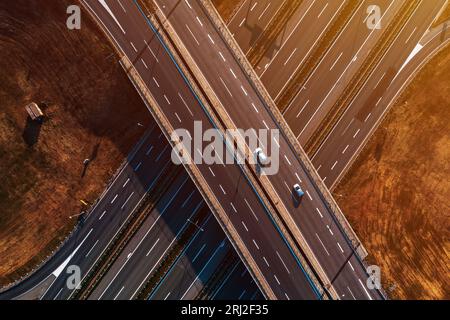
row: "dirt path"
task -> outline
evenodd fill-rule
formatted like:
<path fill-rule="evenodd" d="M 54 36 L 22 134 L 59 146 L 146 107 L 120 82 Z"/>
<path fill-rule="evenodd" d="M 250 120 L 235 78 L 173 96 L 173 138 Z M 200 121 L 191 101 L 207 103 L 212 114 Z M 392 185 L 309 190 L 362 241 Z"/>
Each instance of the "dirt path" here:
<path fill-rule="evenodd" d="M 447 48 L 429 64 L 401 97 L 361 154 L 359 158 L 335 192 L 335 197 L 371 254 L 371 260 L 381 266 L 384 278 L 384 283 L 392 298 L 401 299 L 450 299 L 449 263 L 450 197 L 450 48 Z"/>
<path fill-rule="evenodd" d="M 68 217 L 83 210 L 80 200 L 95 201 L 130 149 L 144 132 L 136 123 L 150 123 L 150 115 L 119 65 L 106 39 L 86 14 L 82 15 L 82 30 L 70 32 L 65 25 L 67 6 L 74 2 L 66 0 L 2 0 L 0 4 L 0 267 L 0 287 L 18 278 L 40 263 L 71 230 L 75 222 Z M 28 119 L 24 108 L 30 101 L 46 102 L 45 113 L 48 119 L 41 125 L 33 124 Z M 83 162 L 87 158 L 94 159 L 83 178 Z"/>

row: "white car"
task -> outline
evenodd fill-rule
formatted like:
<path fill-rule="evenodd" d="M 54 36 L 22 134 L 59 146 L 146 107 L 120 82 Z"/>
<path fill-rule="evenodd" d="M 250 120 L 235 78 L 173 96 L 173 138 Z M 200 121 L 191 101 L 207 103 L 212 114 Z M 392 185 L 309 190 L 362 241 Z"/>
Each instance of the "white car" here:
<path fill-rule="evenodd" d="M 257 163 L 262 166 L 266 166 L 270 164 L 270 160 L 269 159 L 265 154 L 262 149 L 263 148 L 257 148 L 254 153 Z"/>
<path fill-rule="evenodd" d="M 300 199 L 304 196 L 304 193 L 299 184 L 295 184 L 293 187 L 294 192 L 296 196 L 297 196 L 299 200 Z"/>

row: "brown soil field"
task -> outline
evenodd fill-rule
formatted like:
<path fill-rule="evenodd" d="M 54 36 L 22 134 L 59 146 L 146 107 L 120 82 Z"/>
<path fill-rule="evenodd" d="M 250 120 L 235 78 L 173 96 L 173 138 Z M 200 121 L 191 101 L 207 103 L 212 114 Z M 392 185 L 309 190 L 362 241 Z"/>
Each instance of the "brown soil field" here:
<path fill-rule="evenodd" d="M 450 299 L 449 231 L 450 225 L 450 46 L 432 60 L 421 72 L 396 103 L 359 157 L 335 191 L 336 198 L 371 255 L 369 261 L 381 266 L 384 286 L 392 299 Z"/>
<path fill-rule="evenodd" d="M 215 6 L 220 14 L 222 18 L 227 23 L 229 23 L 235 12 L 237 11 L 244 1 L 245 0 L 212 0 L 212 2 Z"/>
<path fill-rule="evenodd" d="M 137 123 L 150 124 L 151 117 L 120 66 L 108 41 L 87 13 L 83 11 L 81 30 L 69 31 L 66 27 L 66 9 L 74 1 L 64 0 L 2 0 L 0 4 L 0 222 L 0 287 L 18 279 L 42 262 L 72 230 L 76 219 L 68 219 L 72 215 L 77 214 L 83 210 L 81 199 L 93 203 L 144 131 Z M 40 126 L 28 120 L 24 106 L 32 101 L 42 104 L 47 118 Z M 83 177 L 83 161 L 87 158 L 93 159 Z"/>

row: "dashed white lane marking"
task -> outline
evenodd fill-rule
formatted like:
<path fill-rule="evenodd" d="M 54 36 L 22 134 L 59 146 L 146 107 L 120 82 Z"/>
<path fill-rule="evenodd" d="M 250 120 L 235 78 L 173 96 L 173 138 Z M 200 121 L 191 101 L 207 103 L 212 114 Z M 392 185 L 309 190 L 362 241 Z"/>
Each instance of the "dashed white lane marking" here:
<path fill-rule="evenodd" d="M 130 42 L 131 45 L 135 52 L 137 53 L 138 51 L 133 42 Z"/>
<path fill-rule="evenodd" d="M 344 253 L 344 251 L 339 242 L 337 242 L 337 244 L 341 252 Z"/>
<path fill-rule="evenodd" d="M 233 203 L 231 201 L 230 204 L 234 212 L 237 213 L 237 211 Z"/>
<path fill-rule="evenodd" d="M 285 154 L 284 157 L 289 165 L 291 166 L 292 164 L 289 160 L 287 156 Z"/>
<path fill-rule="evenodd" d="M 346 154 L 344 153 L 348 150 L 349 146 L 348 144 L 342 152 L 342 154 Z"/>
<path fill-rule="evenodd" d="M 213 171 L 209 166 L 208 168 L 213 177 L 215 177 L 215 173 Z"/>
<path fill-rule="evenodd" d="M 175 114 L 175 115 L 179 122 L 180 123 L 182 123 L 182 121 L 178 114 L 177 113 L 176 111 Z"/>
<path fill-rule="evenodd" d="M 316 208 L 316 210 L 320 216 L 322 219 L 323 217 L 323 216 L 320 210 L 318 209 L 320 208 Z"/>
<path fill-rule="evenodd" d="M 224 195 L 226 195 L 226 193 L 222 185 L 219 185 L 220 188 Z"/>
<path fill-rule="evenodd" d="M 281 284 L 276 275 L 274 273 L 274 277 L 276 281 L 278 284 L 278 285 L 282 285 Z"/>
<path fill-rule="evenodd" d="M 196 16 L 196 19 L 200 25 L 201 26 L 203 27 L 203 24 L 198 16 Z"/>
<path fill-rule="evenodd" d="M 158 64 L 159 62 L 159 60 L 152 49 L 151 48 L 146 40 L 144 40 L 144 42 L 149 50 L 156 61 Z"/>
<path fill-rule="evenodd" d="M 326 226 L 330 233 L 330 234 L 334 236 L 334 234 L 331 229 L 329 225 Z"/>
<path fill-rule="evenodd" d="M 234 69 L 229 68 L 231 69 L 229 69 L 234 78 L 237 79 L 237 77 L 233 70 Z"/>
<path fill-rule="evenodd" d="M 255 213 L 251 207 L 249 203 L 246 198 L 244 200 L 246 204 L 251 211 L 256 220 L 259 222 L 259 220 Z"/>
<path fill-rule="evenodd" d="M 354 135 L 353 138 L 356 138 L 357 136 L 361 130 L 362 129 L 358 129 Z"/>
<path fill-rule="evenodd" d="M 367 117 L 365 118 L 364 122 L 366 123 L 369 119 L 371 117 L 372 113 L 369 113 Z"/>
<path fill-rule="evenodd" d="M 292 191 L 287 182 L 285 180 L 284 183 L 289 193 L 292 193 Z"/>
<path fill-rule="evenodd" d="M 155 162 L 159 162 L 159 161 L 162 157 L 166 150 L 168 149 L 169 145 L 166 145 L 166 146 L 161 152 L 155 160 Z"/>
<path fill-rule="evenodd" d="M 299 173 L 295 173 L 295 175 L 299 182 L 302 183 L 302 181 L 298 174 Z"/>
<path fill-rule="evenodd" d="M 351 267 L 352 271 L 356 271 L 355 270 L 353 266 L 349 260 L 348 262 L 349 266 Z"/>
<path fill-rule="evenodd" d="M 336 161 L 331 168 L 332 172 L 338 163 L 338 161 Z"/>
<path fill-rule="evenodd" d="M 125 186 L 129 183 L 130 179 L 129 177 L 123 185 L 123 188 L 125 188 Z"/>
<path fill-rule="evenodd" d="M 263 260 L 264 260 L 268 268 L 269 266 L 270 268 L 270 265 L 267 260 L 266 257 L 263 256 Z"/>
<path fill-rule="evenodd" d="M 181 207 L 182 208 L 184 208 L 193 196 L 195 192 L 196 191 L 192 191 L 190 194 L 183 203 Z"/>
<path fill-rule="evenodd" d="M 260 248 L 255 240 L 253 238 L 253 242 L 255 246 L 259 251 L 260 249 Z"/>
<path fill-rule="evenodd" d="M 122 206 L 121 209 L 122 210 L 124 209 L 126 205 L 134 194 L 134 192 L 132 192 L 126 200 Z"/>
<path fill-rule="evenodd" d="M 258 18 L 258 21 L 261 19 L 269 8 L 271 4 L 272 3 L 269 3 Z"/>
<path fill-rule="evenodd" d="M 385 76 L 386 74 L 386 73 L 385 71 L 379 80 L 376 84 L 373 89 L 375 90 L 381 82 Z"/>
<path fill-rule="evenodd" d="M 290 272 L 281 256 L 277 250 L 276 253 L 278 257 L 282 263 L 288 274 L 290 274 Z"/>
<path fill-rule="evenodd" d="M 321 244 L 323 248 L 327 254 L 329 257 L 330 255 L 324 244 L 318 234 L 316 232 L 316 236 Z"/>
<path fill-rule="evenodd" d="M 249 230 L 243 220 L 242 223 L 242 224 L 247 232 L 249 231 Z"/>
<path fill-rule="evenodd" d="M 99 218 L 98 220 L 102 220 L 102 219 L 106 213 L 106 210 L 104 211 L 103 212 Z"/>
<path fill-rule="evenodd" d="M 164 97 L 166 101 L 169 105 L 171 104 L 167 96 L 164 94 Z"/>
<path fill-rule="evenodd" d="M 140 168 L 142 166 L 142 162 L 140 162 L 134 169 L 135 172 L 137 172 Z"/>
<path fill-rule="evenodd" d="M 223 62 L 226 62 L 226 60 L 222 53 L 223 52 L 219 52 L 220 57 L 222 58 Z"/>
<path fill-rule="evenodd" d="M 193 115 L 193 114 L 190 108 L 189 107 L 181 94 L 182 93 L 178 93 L 179 96 L 185 106 L 190 114 L 191 114 L 192 117 Z"/>
<path fill-rule="evenodd" d="M 248 94 L 244 87 L 241 85 L 241 89 L 246 96 L 248 96 Z"/>
<path fill-rule="evenodd" d="M 185 0 L 185 2 L 189 8 L 189 9 L 193 9 L 192 8 L 190 4 L 188 1 L 189 0 Z"/>
<path fill-rule="evenodd" d="M 347 288 L 351 295 L 354 300 L 356 300 L 356 298 L 350 288 L 347 286 Z"/>
<path fill-rule="evenodd" d="M 266 122 L 265 121 L 264 119 L 263 121 L 262 121 L 267 130 L 270 130 Z"/>
<path fill-rule="evenodd" d="M 111 202 L 111 204 L 113 204 L 117 198 L 118 196 L 118 195 L 117 193 Z"/>
<path fill-rule="evenodd" d="M 254 103 L 252 102 L 251 104 L 254 109 L 258 114 L 259 112 L 259 111 Z"/>
<path fill-rule="evenodd" d="M 214 45 L 215 43 L 211 36 L 210 35 L 209 33 L 208 36 L 208 37 L 212 44 Z"/>
<path fill-rule="evenodd" d="M 232 98 L 233 96 L 231 92 L 224 81 L 220 76 L 219 78 L 223 85 L 226 89 L 228 93 Z"/>
<path fill-rule="evenodd" d="M 306 192 L 310 200 L 312 201 L 313 199 L 310 194 L 308 190 L 306 190 Z"/>
<path fill-rule="evenodd" d="M 141 61 L 146 69 L 148 69 L 148 67 L 145 61 L 141 58 Z"/>
<path fill-rule="evenodd" d="M 197 39 L 194 34 L 191 30 L 187 24 L 185 25 L 187 29 L 197 44 L 198 45 L 200 45 L 199 41 Z"/>
<path fill-rule="evenodd" d="M 288 297 L 287 293 L 284 293 L 287 300 L 291 300 L 289 296 Z"/>
<path fill-rule="evenodd" d="M 155 84 L 156 84 L 159 89 L 160 87 L 160 86 L 158 82 L 155 78 L 154 76 L 153 79 L 153 80 Z"/>
<path fill-rule="evenodd" d="M 122 9 L 125 13 L 127 12 L 120 0 L 117 0 Z"/>

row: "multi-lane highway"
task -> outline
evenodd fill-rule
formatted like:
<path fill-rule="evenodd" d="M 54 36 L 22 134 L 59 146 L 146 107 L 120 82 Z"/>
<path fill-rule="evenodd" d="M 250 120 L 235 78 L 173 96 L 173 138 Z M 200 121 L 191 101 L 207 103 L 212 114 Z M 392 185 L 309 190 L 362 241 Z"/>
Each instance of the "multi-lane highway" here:
<path fill-rule="evenodd" d="M 394 99 L 407 81 L 429 55 L 433 54 L 449 40 L 448 32 L 435 30 L 424 38 L 424 33 L 446 1 L 436 0 L 432 2 L 422 2 L 387 52 L 384 58 L 315 156 L 313 161 L 327 185 L 333 186 L 360 150 Z M 83 276 L 99 257 L 119 228 L 151 188 L 161 179 L 161 168 L 166 168 L 170 149 L 161 133 L 154 134 L 157 130 L 153 126 L 130 157 L 128 165 L 122 170 L 80 228 L 47 264 L 26 281 L 2 294 L 0 298 L 16 297 L 46 281 L 51 284 L 45 293 L 43 299 L 63 299 L 72 295 L 65 285 L 66 277 L 65 268 L 71 264 L 81 265 Z M 134 297 L 180 234 L 191 222 L 190 218 L 206 208 L 186 175 L 182 175 L 173 185 L 103 279 L 92 295 L 91 299 L 128 299 Z M 209 213 L 182 254 L 174 263 L 168 273 L 152 293 L 153 299 L 194 299 L 232 248 Z M 272 96 L 280 93 L 293 75 L 292 68 L 302 63 L 317 40 L 335 17 L 343 3 L 325 4 L 312 0 L 304 1 L 285 30 L 289 31 L 287 38 L 279 37 L 281 45 L 275 55 L 264 57 L 257 69 Z M 328 86 L 304 87 L 295 98 L 314 97 L 321 89 L 328 94 L 325 99 L 335 100 L 340 94 L 331 92 L 345 84 L 359 67 L 355 60 L 362 61 L 382 32 L 359 33 L 352 40 L 356 47 L 348 48 L 347 40 L 351 25 L 361 21 L 354 15 L 341 35 L 321 62 L 315 72 L 325 80 L 339 68 L 344 70 L 336 82 L 331 81 Z M 250 46 L 270 22 L 270 11 L 274 15 L 283 3 L 245 1 L 229 26 L 236 29 L 234 36 Z M 240 263 L 236 263 L 224 280 L 212 294 L 212 298 L 256 298 L 259 291 L 253 287 L 249 275 Z M 134 59 L 135 65 L 141 64 L 142 76 L 161 90 L 161 86 L 153 72 L 155 64 L 159 64 L 165 54 L 163 48 L 157 46 L 152 50 L 155 38 L 151 36 L 143 42 L 154 60 L 151 65 L 142 57 Z M 109 9 L 107 19 L 100 19 L 108 29 L 118 27 L 125 35 L 126 31 L 117 17 L 128 13 L 128 7 L 120 2 L 96 8 L 97 18 L 105 14 L 101 10 Z M 201 34 L 207 19 L 202 10 L 197 8 L 197 28 L 185 26 L 199 46 L 205 42 L 214 47 L 219 40 L 213 36 L 214 32 Z M 341 279 L 350 279 L 339 275 L 333 279 L 335 287 L 342 292 L 342 298 L 374 298 L 363 286 L 364 279 L 358 278 L 360 287 L 356 297 L 354 284 L 350 280 L 346 288 Z M 395 13 L 388 13 L 398 6 L 400 1 L 380 1 L 379 5 L 386 9 L 383 23 L 390 21 Z M 176 105 L 185 107 L 189 115 L 198 102 L 192 99 L 192 104 L 178 92 L 180 100 Z M 328 237 L 325 243 L 317 232 L 317 238 L 325 253 L 329 256 Z M 179 34 L 173 16 L 176 11 L 162 7 Z M 356 274 L 365 274 L 364 270 L 355 271 L 352 262 L 352 255 L 343 268 L 348 267 Z M 235 87 L 221 79 L 233 101 Z M 128 43 L 128 52 L 142 53 L 133 41 Z M 226 54 L 227 48 L 220 48 L 219 55 L 225 62 L 233 57 Z M 293 258 L 285 241 L 280 242 L 288 248 L 286 257 L 291 256 L 294 265 L 302 272 L 297 260 Z M 334 221 L 329 220 L 328 231 L 332 237 L 336 238 L 332 228 Z M 300 48 L 296 43 L 298 38 L 311 44 Z M 235 284 L 245 277 L 247 286 L 243 289 Z M 199 205 L 187 210 L 194 198 L 199 200 Z M 253 214 L 261 212 L 247 204 L 247 210 Z M 241 91 L 247 98 L 252 92 L 241 86 Z M 170 95 L 162 94 L 167 105 L 171 105 Z M 236 79 L 242 75 L 230 68 L 231 75 Z M 306 276 L 298 281 L 303 285 L 310 284 Z M 185 9 L 196 10 L 189 2 L 185 1 Z M 184 118 L 174 111 L 175 118 L 181 123 Z M 259 114 L 260 109 L 253 103 L 252 108 Z M 322 22 L 309 25 L 308 19 Z M 278 82 L 268 81 L 274 77 L 282 79 Z M 264 255 L 262 261 L 272 268 Z M 316 208 L 322 220 L 324 212 Z M 200 69 L 206 74 L 208 66 L 203 69 L 199 62 Z M 236 209 L 236 203 L 230 202 L 232 210 Z M 179 2 L 172 8 L 178 8 L 184 2 Z M 139 9 L 133 12 L 139 20 Z M 304 30 L 310 26 L 308 34 L 306 38 Z M 248 233 L 248 228 L 243 219 L 242 224 Z M 305 236 L 308 242 L 312 239 L 306 232 Z M 275 282 L 282 286 L 275 273 Z M 302 117 L 309 103 L 301 111 Z M 283 298 L 290 298 L 285 290 Z M 292 167 L 292 162 L 287 158 L 287 164 Z M 148 30 L 148 24 L 142 24 L 143 28 Z M 222 184 L 220 190 L 227 195 Z M 337 248 L 343 251 L 340 241 Z M 314 292 L 311 286 L 305 291 Z M 227 109 L 234 122 L 233 113 Z M 325 267 L 329 276 L 331 268 Z M 280 237 L 279 230 L 273 233 Z M 325 69 L 317 71 L 323 64 Z M 301 180 L 297 171 L 295 176 Z M 312 118 L 305 118 L 312 123 Z M 290 288 L 294 294 L 299 293 Z"/>
<path fill-rule="evenodd" d="M 339 288 L 340 296 L 344 298 L 380 298 L 379 292 L 369 292 L 364 283 L 367 277 L 365 269 L 354 253 L 351 245 L 336 222 L 306 170 L 299 161 L 284 138 L 274 143 L 279 143 L 282 151 L 282 165 L 279 175 L 270 178 L 284 205 L 289 209 L 299 228 L 302 232 L 335 287 Z M 162 10 L 165 14 L 170 14 L 169 18 L 180 37 L 187 40 L 185 44 L 198 64 L 221 101 L 228 106 L 227 111 L 239 128 L 261 128 L 268 127 L 274 129 L 279 128 L 247 80 L 233 56 L 198 4 L 184 1 L 165 1 Z M 99 9 L 97 14 L 109 19 L 108 29 L 115 28 L 111 33 L 125 51 L 136 64 L 138 71 L 148 78 L 149 74 L 144 64 L 135 57 L 147 54 L 154 59 L 144 43 L 146 37 L 151 39 L 151 35 L 136 35 L 143 32 L 141 26 L 133 28 L 128 34 L 125 30 L 126 26 L 134 26 L 142 19 L 135 15 L 133 5 L 122 7 L 111 2 L 110 6 L 116 20 L 111 15 L 103 6 L 97 5 Z M 243 198 L 243 212 L 249 212 L 251 220 L 247 221 L 238 221 L 234 224 L 242 231 L 241 235 L 261 236 L 261 232 L 269 235 L 264 242 L 271 242 L 269 246 L 259 245 L 256 239 L 248 239 L 248 248 L 257 251 L 261 268 L 269 269 L 263 258 L 281 259 L 284 265 L 298 268 L 298 263 L 287 263 L 293 257 L 288 247 L 285 255 L 277 250 L 261 254 L 262 248 L 274 248 L 273 244 L 281 239 L 278 230 L 271 233 L 266 231 L 276 229 L 267 213 L 258 201 L 259 210 L 251 207 L 250 211 Z M 300 209 L 292 201 L 291 185 L 301 182 L 308 195 Z M 175 112 L 182 112 L 183 108 L 178 108 L 172 113 L 166 113 L 169 118 L 174 117 L 174 124 L 182 122 L 185 128 L 192 128 L 190 121 L 182 121 L 193 117 L 176 117 Z M 211 186 L 217 189 L 222 203 L 230 199 L 224 199 L 228 194 L 225 183 L 218 186 Z M 242 223 L 259 228 L 265 219 L 265 225 L 260 232 L 249 232 L 243 228 Z M 162 94 L 160 89 L 155 94 L 168 109 L 170 98 Z M 278 278 L 269 279 L 279 287 L 282 283 Z M 239 193 L 246 196 L 255 193 L 249 188 L 248 194 L 243 190 Z M 227 202 L 233 213 L 236 203 Z M 294 276 L 289 267 L 283 273 Z M 152 75 L 156 73 L 158 62 L 153 67 Z M 220 74 L 222 81 L 217 76 L 217 70 L 223 70 Z M 229 90 L 224 90 L 224 83 L 229 85 Z M 275 267 L 269 261 L 270 271 Z M 199 109 L 201 117 L 205 117 L 203 111 Z M 148 88 L 155 87 L 154 80 Z M 173 94 L 177 100 L 177 89 Z M 126 39 L 116 39 L 124 36 L 124 30 Z M 253 100 L 256 108 L 251 108 Z M 285 248 L 286 243 L 281 240 Z M 286 297 L 283 292 L 280 296 Z M 281 250 L 282 246 L 275 248 Z"/>
<path fill-rule="evenodd" d="M 402 6 L 403 1 L 395 0 L 379 0 L 374 3 L 381 8 L 382 18 L 380 24 L 384 27 L 371 30 L 364 25 L 364 17 L 367 17 L 367 8 L 374 1 L 364 1 L 352 17 L 336 41 L 309 77 L 302 88 L 283 114 L 302 145 L 306 143 L 342 93 L 346 86 L 361 66 L 388 25 Z"/>
<path fill-rule="evenodd" d="M 226 165 L 218 164 L 209 166 L 204 164 L 198 166 L 214 194 L 229 214 L 229 218 L 239 232 L 240 236 L 277 297 L 281 299 L 294 298 L 314 299 L 318 297 L 314 287 L 303 271 L 302 267 L 292 253 L 290 248 L 273 222 L 269 213 L 250 185 L 242 175 L 240 168 L 235 165 Z M 204 128 L 213 127 L 209 119 L 167 52 L 163 48 L 150 27 L 145 17 L 134 2 L 127 2 L 109 1 L 105 2 L 93 1 L 85 1 L 86 5 L 95 15 L 115 42 L 134 64 L 136 69 L 159 105 L 163 107 L 169 120 L 175 128 L 184 128 L 193 133 L 194 120 L 202 121 Z M 170 3 L 163 3 L 168 8 Z"/>
<path fill-rule="evenodd" d="M 96 287 L 89 299 L 129 299 L 136 298 L 146 281 L 172 248 L 174 243 L 179 239 L 181 234 L 188 228 L 190 219 L 195 220 L 203 208 L 203 201 L 187 174 L 179 176 L 152 211 L 137 233 L 126 246 L 107 273 Z"/>
<path fill-rule="evenodd" d="M 436 33 L 432 41 L 420 44 L 425 47 L 413 59 L 407 60 L 410 56 L 446 1 L 434 0 L 422 2 L 402 29 L 389 50 L 384 56 L 380 65 L 381 71 L 377 68 L 370 76 L 361 94 L 367 96 L 365 101 L 355 99 L 344 116 L 329 135 L 312 159 L 313 163 L 328 186 L 333 187 L 346 170 L 378 123 L 381 117 L 392 103 L 393 99 L 404 86 L 406 79 L 418 68 L 408 66 L 417 64 L 435 50 L 439 43 L 444 41 Z M 345 87 L 355 74 L 388 25 L 404 1 L 398 0 L 363 1 L 305 83 L 285 111 L 284 116 L 302 144 L 306 143 Z M 308 57 L 317 41 L 331 24 L 336 14 L 332 6 L 342 5 L 343 1 L 325 1 L 312 0 L 303 2 L 286 26 L 287 37 L 280 35 L 277 41 L 278 47 L 274 55 L 270 55 L 255 67 L 269 93 L 275 98 L 279 96 L 294 77 L 297 71 Z M 367 9 L 369 5 L 377 5 L 381 10 L 382 19 L 380 25 L 381 29 L 370 30 L 366 27 Z M 236 29 L 234 36 L 241 47 L 246 48 L 239 34 L 247 31 Z M 254 32 L 259 32 L 267 23 L 258 21 L 253 27 Z M 400 69 L 408 61 L 408 65 L 396 79 L 392 81 Z M 230 23 L 231 30 L 236 27 Z"/>
<path fill-rule="evenodd" d="M 352 100 L 345 113 L 329 135 L 313 158 L 313 162 L 327 185 L 332 188 L 348 167 L 352 160 L 359 152 L 367 139 L 376 127 L 404 85 L 411 73 L 417 71 L 415 68 L 405 68 L 405 63 L 410 64 L 420 62 L 434 52 L 436 46 L 446 40 L 441 38 L 442 34 L 438 32 L 425 43 L 419 44 L 421 40 L 445 2 L 445 0 L 435 0 L 433 1 L 422 1 L 418 8 L 391 46 L 383 59 L 377 66 L 357 96 Z M 418 54 L 415 60 L 411 62 L 412 54 Z M 423 52 L 417 52 L 421 47 Z M 427 47 L 423 50 L 422 46 Z"/>
<path fill-rule="evenodd" d="M 345 298 L 373 299 L 381 297 L 378 291 L 369 292 L 365 285 L 367 277 L 365 268 L 354 253 L 353 248 L 335 220 L 333 214 L 327 206 L 311 177 L 297 157 L 284 136 L 281 136 L 280 141 L 268 142 L 280 144 L 280 170 L 278 174 L 269 177 L 275 192 L 296 223 L 296 227 L 300 230 L 317 259 L 329 278 L 340 297 Z M 202 73 L 226 110 L 236 128 L 251 129 L 275 129 L 279 127 L 268 111 L 266 106 L 250 83 L 229 49 L 210 21 L 201 6 L 196 2 L 182 1 L 164 1 L 164 8 L 160 5 L 162 12 L 166 16 L 181 39 L 185 39 L 184 44 L 197 64 Z M 300 183 L 307 194 L 301 206 L 297 206 L 292 197 L 292 186 L 296 183 Z M 270 146 L 262 146 L 269 150 Z"/>
<path fill-rule="evenodd" d="M 273 56 L 269 55 L 258 64 L 255 68 L 260 76 L 270 95 L 276 100 L 280 95 L 316 47 L 328 28 L 334 21 L 346 3 L 345 1 L 327 1 L 312 0 L 308 1 L 303 1 L 301 5 L 286 27 L 286 36 L 276 40 L 278 43 L 278 49 Z M 359 32 L 360 28 L 354 31 Z"/>

